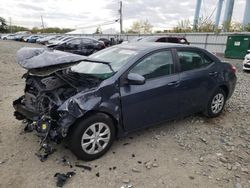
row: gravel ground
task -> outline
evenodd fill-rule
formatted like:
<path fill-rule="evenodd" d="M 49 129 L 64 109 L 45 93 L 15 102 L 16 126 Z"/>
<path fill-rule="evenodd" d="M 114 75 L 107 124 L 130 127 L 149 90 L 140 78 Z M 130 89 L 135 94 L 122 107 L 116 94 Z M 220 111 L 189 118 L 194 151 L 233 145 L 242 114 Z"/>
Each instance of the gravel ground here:
<path fill-rule="evenodd" d="M 90 162 L 78 161 L 73 154 L 62 145 L 58 145 L 58 150 L 44 162 L 40 162 L 35 154 L 38 149 L 38 139 L 34 133 L 23 133 L 22 123 L 13 117 L 12 101 L 23 94 L 24 82 L 21 77 L 25 71 L 15 63 L 15 55 L 17 50 L 24 46 L 31 46 L 35 47 L 39 45 L 8 41 L 0 41 L 0 164 L 0 187 L 23 187 L 28 188 L 41 187 L 56 187 L 56 180 L 53 175 L 58 172 L 63 173 L 74 170 L 76 174 L 65 185 L 65 187 L 102 187 L 119 188 L 128 185 L 132 185 L 136 188 L 142 187 L 150 188 L 154 187 L 161 188 L 182 188 L 207 187 L 246 188 L 250 186 L 250 74 L 242 72 L 241 60 L 226 60 L 237 66 L 238 70 L 237 74 L 238 78 L 236 89 L 232 97 L 228 102 L 222 115 L 218 118 L 208 119 L 201 115 L 197 115 L 159 125 L 152 128 L 137 132 L 115 142 L 110 151 L 100 159 Z M 76 162 L 90 166 L 91 171 L 75 166 Z M 63 161 L 62 156 L 73 165 L 73 167 Z"/>

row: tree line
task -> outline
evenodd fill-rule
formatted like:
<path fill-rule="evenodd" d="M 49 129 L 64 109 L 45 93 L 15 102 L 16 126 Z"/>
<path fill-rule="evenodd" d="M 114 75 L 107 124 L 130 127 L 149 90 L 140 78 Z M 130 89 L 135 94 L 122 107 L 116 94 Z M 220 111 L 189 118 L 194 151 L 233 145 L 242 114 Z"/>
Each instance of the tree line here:
<path fill-rule="evenodd" d="M 179 33 L 202 32 L 216 32 L 218 33 L 223 31 L 223 27 L 225 31 L 232 32 L 250 32 L 250 24 L 246 25 L 246 26 L 240 23 L 235 22 L 225 23 L 221 26 L 219 28 L 215 28 L 214 23 L 211 19 L 203 17 L 199 19 L 198 24 L 195 31 L 193 30 L 193 26 L 191 21 L 189 20 L 182 20 L 178 22 L 176 26 L 171 29 L 166 29 L 153 31 L 153 27 L 155 27 L 147 20 L 139 20 L 132 23 L 131 27 L 127 28 L 124 32 L 130 34 L 140 34 L 163 33 Z M 34 27 L 31 29 L 25 27 L 19 26 L 14 25 L 10 27 L 4 18 L 0 17 L 0 33 L 8 33 L 12 32 L 14 33 L 20 31 L 29 31 L 32 33 L 66 33 L 72 31 L 74 29 L 53 27 L 43 28 Z M 95 33 L 102 33 L 101 27 L 99 25 Z"/>
<path fill-rule="evenodd" d="M 223 31 L 224 27 L 224 31 L 231 32 L 250 32 L 250 24 L 246 25 L 236 22 L 225 23 L 220 26 L 217 28 L 215 27 L 214 22 L 210 19 L 201 17 L 198 22 L 198 24 L 195 31 L 194 29 L 193 31 L 193 26 L 191 21 L 189 20 L 183 20 L 179 21 L 175 27 L 172 28 L 174 29 L 169 29 L 157 30 L 153 32 L 153 26 L 154 25 L 150 24 L 148 20 L 140 21 L 135 21 L 130 28 L 126 30 L 126 33 L 135 33 L 139 34 L 156 33 L 181 33 L 202 32 L 215 32 L 219 33 Z"/>
<path fill-rule="evenodd" d="M 74 30 L 72 29 L 66 28 L 50 27 L 46 28 L 42 28 L 34 27 L 31 29 L 24 27 L 15 25 L 11 25 L 11 26 L 7 24 L 6 20 L 2 17 L 0 17 L 0 33 L 15 33 L 21 31 L 30 31 L 32 33 L 66 33 Z"/>

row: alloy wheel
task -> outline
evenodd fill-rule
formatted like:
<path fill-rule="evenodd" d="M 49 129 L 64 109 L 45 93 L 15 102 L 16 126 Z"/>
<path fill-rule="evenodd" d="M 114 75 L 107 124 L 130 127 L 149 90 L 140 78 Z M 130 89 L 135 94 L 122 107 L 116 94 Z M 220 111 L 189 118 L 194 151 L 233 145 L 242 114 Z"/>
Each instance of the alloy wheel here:
<path fill-rule="evenodd" d="M 89 126 L 83 134 L 82 136 L 81 143 L 82 148 L 84 151 L 85 152 L 89 154 L 95 154 L 99 153 L 104 150 L 110 141 L 111 132 L 109 127 L 107 124 L 100 122 L 96 123 L 95 123 Z"/>
<path fill-rule="evenodd" d="M 224 95 L 220 93 L 219 93 L 215 95 L 212 101 L 211 105 L 211 109 L 214 114 L 216 114 L 220 112 L 223 108 L 225 99 L 224 100 Z"/>

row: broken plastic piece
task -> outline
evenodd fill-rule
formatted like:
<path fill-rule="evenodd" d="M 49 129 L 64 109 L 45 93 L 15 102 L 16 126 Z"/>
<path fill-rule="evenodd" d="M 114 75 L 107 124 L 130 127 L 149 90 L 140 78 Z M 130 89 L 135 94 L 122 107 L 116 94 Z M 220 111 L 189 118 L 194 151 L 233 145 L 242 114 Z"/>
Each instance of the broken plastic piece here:
<path fill-rule="evenodd" d="M 57 187 L 63 187 L 67 180 L 76 174 L 74 173 L 76 172 L 68 172 L 65 174 L 61 173 L 57 173 L 53 176 L 57 178 L 57 184 L 56 182 Z"/>
<path fill-rule="evenodd" d="M 42 144 L 42 145 L 38 152 L 40 152 L 35 154 L 35 155 L 39 157 L 40 161 L 42 162 L 46 161 L 49 155 L 53 154 L 56 150 L 56 149 L 47 144 L 43 143 L 45 144 Z"/>
<path fill-rule="evenodd" d="M 61 163 L 65 166 L 69 166 L 71 169 L 73 167 L 67 156 L 63 156 L 62 158 L 58 160 L 58 163 Z"/>
<path fill-rule="evenodd" d="M 75 164 L 76 167 L 84 168 L 86 170 L 91 171 L 93 169 L 89 166 L 80 164 Z"/>

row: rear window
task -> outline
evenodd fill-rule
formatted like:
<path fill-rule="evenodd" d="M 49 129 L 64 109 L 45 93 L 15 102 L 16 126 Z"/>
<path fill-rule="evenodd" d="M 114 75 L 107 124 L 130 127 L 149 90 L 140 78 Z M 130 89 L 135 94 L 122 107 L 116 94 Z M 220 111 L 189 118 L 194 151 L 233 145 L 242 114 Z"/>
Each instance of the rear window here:
<path fill-rule="evenodd" d="M 214 62 L 213 61 L 213 60 L 206 55 L 206 54 L 193 51 L 178 51 L 177 53 L 179 58 L 180 66 L 181 64 L 181 69 L 182 71 L 186 71 L 190 70 L 197 69 L 208 66 L 209 65 Z"/>

